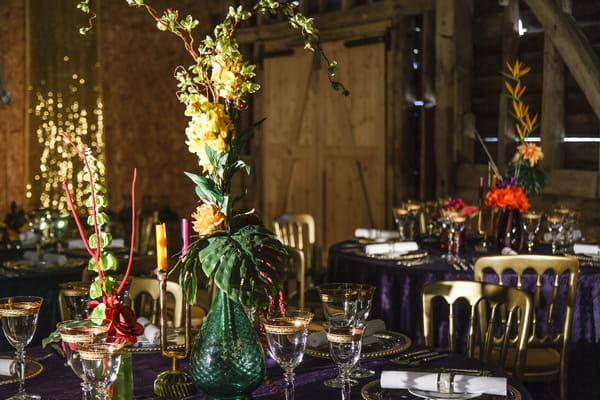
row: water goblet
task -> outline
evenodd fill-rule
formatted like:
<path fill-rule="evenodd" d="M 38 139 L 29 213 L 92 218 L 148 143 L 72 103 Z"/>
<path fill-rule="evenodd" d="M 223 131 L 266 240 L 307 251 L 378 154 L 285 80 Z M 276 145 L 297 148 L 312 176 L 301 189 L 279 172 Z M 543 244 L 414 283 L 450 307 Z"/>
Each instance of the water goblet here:
<path fill-rule="evenodd" d="M 361 285 L 358 297 L 357 308 L 356 321 L 361 322 L 366 322 L 370 313 L 373 297 L 376 287 L 371 285 Z M 361 367 L 359 359 L 356 365 L 351 372 L 351 378 L 365 378 L 375 375 L 375 371 Z"/>
<path fill-rule="evenodd" d="M 32 296 L 16 296 L 10 297 L 0 298 L 0 320 L 2 325 L 2 329 L 7 340 L 16 349 L 18 380 L 18 392 L 6 400 L 39 400 L 40 396 L 26 393 L 24 386 L 25 374 L 25 348 L 31 341 L 36 330 L 39 312 L 44 298 Z"/>
<path fill-rule="evenodd" d="M 331 283 L 318 285 L 317 288 L 323 308 L 324 316 L 329 323 L 334 326 L 346 327 L 352 325 L 356 319 L 358 307 L 358 296 L 362 285 L 358 284 L 344 283 Z M 343 384 L 340 376 L 323 381 L 327 387 L 339 387 Z M 349 382 L 354 385 L 359 384 L 355 379 Z"/>
<path fill-rule="evenodd" d="M 67 362 L 75 374 L 81 379 L 82 396 L 82 400 L 91 399 L 91 385 L 84 371 L 79 352 L 79 345 L 96 341 L 105 338 L 108 334 L 110 321 L 106 320 L 100 325 L 96 325 L 90 320 L 73 320 L 58 323 L 57 327 L 64 345 L 65 353 L 67 358 Z"/>
<path fill-rule="evenodd" d="M 108 395 L 107 391 L 114 382 L 116 380 L 121 361 L 121 354 L 125 341 L 121 339 L 111 338 L 107 338 L 100 341 L 78 344 L 77 349 L 85 375 L 95 391 L 96 391 L 98 400 L 108 400 Z"/>
<path fill-rule="evenodd" d="M 527 244 L 528 252 L 532 253 L 535 237 L 539 230 L 541 222 L 542 214 L 541 212 L 531 211 L 522 213 L 522 226 L 524 231 L 527 235 Z"/>
<path fill-rule="evenodd" d="M 60 289 L 60 296 L 70 314 L 72 319 L 77 320 L 83 320 L 87 318 L 88 308 L 90 299 L 89 296 L 89 283 L 81 282 L 66 282 L 59 284 Z"/>
<path fill-rule="evenodd" d="M 284 378 L 286 383 L 285 390 L 285 400 L 294 400 L 294 370 L 301 362 L 305 351 L 308 333 L 308 326 L 313 318 L 314 314 L 310 312 L 302 310 L 295 310 L 293 311 L 288 311 L 284 317 L 267 318 L 263 323 L 265 330 L 268 346 L 268 351 L 271 356 L 284 370 Z"/>
<path fill-rule="evenodd" d="M 349 400 L 350 396 L 351 386 L 352 386 L 350 377 L 351 371 L 358 361 L 360 357 L 362 342 L 362 338 L 364 331 L 364 322 L 359 322 L 351 326 L 342 327 L 329 324 L 324 324 L 324 326 L 329 344 L 330 354 L 340 371 L 342 381 L 341 392 L 341 396 L 342 400 Z"/>
<path fill-rule="evenodd" d="M 563 217 L 558 214 L 554 214 L 547 216 L 546 220 L 548 232 L 550 233 L 552 246 L 552 253 L 554 256 L 557 252 L 557 243 L 559 236 L 563 231 L 563 224 L 562 226 Z"/>
<path fill-rule="evenodd" d="M 392 209 L 395 222 L 397 225 L 399 233 L 399 240 L 404 241 L 407 239 L 404 231 L 405 227 L 409 214 L 408 210 L 404 208 L 400 207 L 396 207 Z"/>

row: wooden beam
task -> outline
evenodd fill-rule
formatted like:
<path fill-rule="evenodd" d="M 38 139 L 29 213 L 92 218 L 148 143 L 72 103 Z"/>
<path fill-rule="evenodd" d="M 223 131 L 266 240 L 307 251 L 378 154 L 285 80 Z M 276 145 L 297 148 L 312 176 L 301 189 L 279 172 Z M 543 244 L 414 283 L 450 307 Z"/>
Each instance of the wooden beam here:
<path fill-rule="evenodd" d="M 514 146 L 513 140 L 515 136 L 512 118 L 509 113 L 509 101 L 505 93 L 503 82 L 499 90 L 498 135 L 498 150 L 496 156 L 496 163 L 500 169 L 500 173 L 504 173 L 504 166 L 507 164 L 506 153 L 507 146 Z M 518 0 L 511 0 L 508 6 L 504 8 L 503 22 L 502 51 L 500 70 L 506 70 L 505 62 L 513 62 L 517 55 L 518 47 L 518 30 L 519 8 Z"/>
<path fill-rule="evenodd" d="M 554 1 L 542 0 L 524 0 L 544 28 L 546 34 L 550 37 L 571 73 L 589 102 L 596 116 L 600 119 L 600 58 L 573 18 L 564 12 L 560 8 Z"/>

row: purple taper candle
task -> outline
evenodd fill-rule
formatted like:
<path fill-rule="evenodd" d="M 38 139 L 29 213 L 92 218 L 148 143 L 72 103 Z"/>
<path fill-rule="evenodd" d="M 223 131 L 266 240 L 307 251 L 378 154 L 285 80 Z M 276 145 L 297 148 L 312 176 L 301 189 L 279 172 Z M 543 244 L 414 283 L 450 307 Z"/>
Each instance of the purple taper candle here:
<path fill-rule="evenodd" d="M 189 250 L 190 230 L 190 223 L 188 219 L 183 219 L 182 218 L 181 223 L 182 247 L 182 256 L 186 254 Z"/>

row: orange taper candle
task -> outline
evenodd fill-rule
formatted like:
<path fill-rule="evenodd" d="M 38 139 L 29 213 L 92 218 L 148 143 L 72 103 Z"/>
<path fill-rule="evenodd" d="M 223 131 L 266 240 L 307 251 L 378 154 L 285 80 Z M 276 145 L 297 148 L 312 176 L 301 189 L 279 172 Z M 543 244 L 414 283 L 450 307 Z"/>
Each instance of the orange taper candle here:
<path fill-rule="evenodd" d="M 156 248 L 157 262 L 157 266 L 159 270 L 168 270 L 167 255 L 167 248 L 166 227 L 165 223 L 156 225 Z"/>

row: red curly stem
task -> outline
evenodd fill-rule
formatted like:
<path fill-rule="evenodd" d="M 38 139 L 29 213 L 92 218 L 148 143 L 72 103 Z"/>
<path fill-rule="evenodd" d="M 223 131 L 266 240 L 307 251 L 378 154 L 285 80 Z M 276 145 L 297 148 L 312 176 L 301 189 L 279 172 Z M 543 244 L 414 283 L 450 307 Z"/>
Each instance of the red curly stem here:
<path fill-rule="evenodd" d="M 122 291 L 125 285 L 130 272 L 133 260 L 134 246 L 133 247 L 135 237 L 136 229 L 136 223 L 135 225 L 136 217 L 136 210 L 135 191 L 135 187 L 137 176 L 137 170 L 135 167 L 134 170 L 131 188 L 131 203 L 132 207 L 131 222 L 132 229 L 131 233 L 130 244 L 129 258 L 127 267 L 126 272 L 122 281 L 120 285 L 115 294 L 115 296 Z"/>

